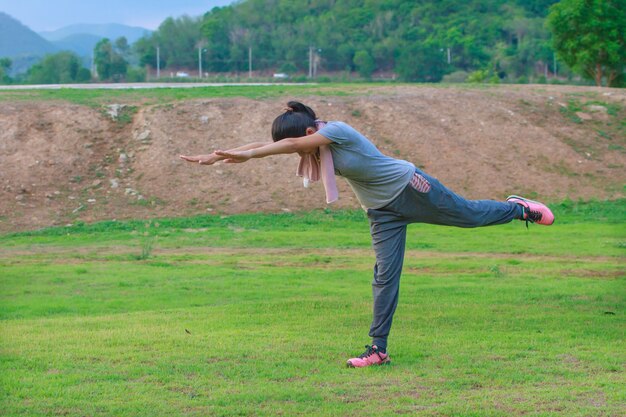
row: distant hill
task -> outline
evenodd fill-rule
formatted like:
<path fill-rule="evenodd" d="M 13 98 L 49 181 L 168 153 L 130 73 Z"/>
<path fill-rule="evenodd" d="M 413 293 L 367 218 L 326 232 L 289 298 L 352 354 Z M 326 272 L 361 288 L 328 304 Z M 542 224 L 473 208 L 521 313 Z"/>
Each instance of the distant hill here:
<path fill-rule="evenodd" d="M 43 56 L 49 53 L 53 53 L 58 50 L 55 46 L 27 27 L 6 13 L 0 12 L 0 57 L 9 57 L 13 62 L 11 74 L 23 72 Z"/>
<path fill-rule="evenodd" d="M 45 55 L 63 50 L 69 50 L 82 57 L 84 66 L 88 66 L 93 49 L 97 42 L 105 37 L 114 40 L 122 36 L 126 37 L 130 44 L 151 31 L 144 28 L 134 27 L 118 24 L 78 24 L 69 26 L 53 31 L 37 33 L 4 12 L 0 12 L 0 58 L 7 57 L 12 59 L 11 76 L 25 72 Z"/>
<path fill-rule="evenodd" d="M 145 35 L 152 32 L 147 29 L 139 27 L 133 27 L 115 23 L 111 24 L 77 24 L 64 27 L 54 31 L 46 31 L 38 33 L 50 42 L 67 41 L 67 37 L 75 40 L 79 39 L 78 35 L 88 35 L 95 36 L 99 38 L 108 38 L 114 40 L 122 36 L 126 37 L 129 44 L 134 42 Z"/>
<path fill-rule="evenodd" d="M 41 36 L 49 41 L 59 50 L 68 50 L 77 54 L 82 57 L 84 66 L 89 66 L 90 58 L 97 42 L 104 38 L 108 38 L 112 41 L 122 36 L 126 37 L 129 44 L 131 44 L 143 36 L 150 33 L 152 31 L 139 27 L 133 27 L 120 24 L 75 24 L 53 31 L 40 32 Z"/>
<path fill-rule="evenodd" d="M 51 43 L 15 19 L 4 12 L 0 12 L 0 56 L 13 57 L 26 54 L 30 54 L 41 55 L 55 51 L 56 49 Z"/>
<path fill-rule="evenodd" d="M 72 51 L 83 57 L 89 57 L 91 56 L 95 46 L 102 38 L 101 36 L 90 34 L 74 34 L 63 38 L 63 39 L 55 41 L 51 41 L 52 44 L 60 50 L 67 50 Z"/>

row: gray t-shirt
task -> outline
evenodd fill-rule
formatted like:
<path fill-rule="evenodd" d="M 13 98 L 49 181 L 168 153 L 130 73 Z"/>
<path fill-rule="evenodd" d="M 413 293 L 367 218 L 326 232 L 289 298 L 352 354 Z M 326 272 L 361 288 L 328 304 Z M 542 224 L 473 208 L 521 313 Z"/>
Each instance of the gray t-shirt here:
<path fill-rule="evenodd" d="M 401 193 L 411 179 L 415 171 L 415 166 L 409 162 L 384 155 L 364 136 L 346 123 L 334 121 L 328 123 L 317 132 L 333 142 L 329 146 L 333 159 L 335 174 L 345 178 L 353 190 L 364 209 L 377 209 L 385 206 Z"/>

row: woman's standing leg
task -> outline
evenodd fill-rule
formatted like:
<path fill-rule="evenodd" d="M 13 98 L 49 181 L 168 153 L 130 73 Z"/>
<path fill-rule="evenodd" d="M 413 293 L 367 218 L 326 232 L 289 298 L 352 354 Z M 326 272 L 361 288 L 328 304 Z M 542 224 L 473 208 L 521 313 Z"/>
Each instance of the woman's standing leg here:
<path fill-rule="evenodd" d="M 373 247 L 376 257 L 372 286 L 373 300 L 373 317 L 369 334 L 372 339 L 372 346 L 367 346 L 367 350 L 359 357 L 348 360 L 348 366 L 355 367 L 362 367 L 382 364 L 390 362 L 388 354 L 386 353 L 387 341 L 395 311 L 398 303 L 400 278 L 402 271 L 405 250 L 407 223 L 400 219 L 391 212 L 380 210 L 369 210 L 368 214 Z"/>
<path fill-rule="evenodd" d="M 400 278 L 402 271 L 406 240 L 406 225 L 401 225 L 388 229 L 378 227 L 374 222 L 371 226 L 373 248 L 376 256 L 376 262 L 374 268 L 374 277 L 372 282 L 373 302 L 373 319 L 369 334 L 372 339 L 372 343 L 384 351 L 387 345 L 387 340 L 398 301 Z"/>

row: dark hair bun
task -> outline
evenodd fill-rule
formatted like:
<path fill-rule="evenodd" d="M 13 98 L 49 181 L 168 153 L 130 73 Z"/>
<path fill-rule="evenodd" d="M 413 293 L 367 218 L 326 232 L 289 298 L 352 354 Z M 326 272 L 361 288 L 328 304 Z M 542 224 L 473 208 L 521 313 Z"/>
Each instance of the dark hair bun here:
<path fill-rule="evenodd" d="M 312 118 L 315 120 L 317 117 L 314 111 L 309 107 L 299 102 L 295 101 L 290 101 L 287 103 L 287 107 L 291 109 L 295 113 L 303 113 L 307 114 Z"/>
<path fill-rule="evenodd" d="M 305 136 L 307 128 L 316 126 L 315 122 L 317 118 L 315 112 L 309 107 L 297 101 L 289 101 L 285 112 L 279 115 L 274 121 L 272 125 L 272 137 L 274 141 L 281 140 L 285 138 L 296 138 Z"/>

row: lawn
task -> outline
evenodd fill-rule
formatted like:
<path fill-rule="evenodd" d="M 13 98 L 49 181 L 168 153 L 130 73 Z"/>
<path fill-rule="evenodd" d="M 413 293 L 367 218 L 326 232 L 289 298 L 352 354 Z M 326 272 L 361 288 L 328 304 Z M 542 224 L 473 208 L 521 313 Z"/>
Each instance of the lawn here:
<path fill-rule="evenodd" d="M 413 88 L 420 85 L 416 83 L 386 82 L 334 82 L 330 83 L 308 83 L 247 85 L 234 83 L 229 85 L 186 88 L 178 88 L 174 83 L 171 88 L 81 89 L 71 88 L 14 90 L 3 88 L 0 84 L 0 102 L 8 102 L 31 101 L 35 102 L 56 101 L 65 101 L 77 104 L 98 107 L 114 103 L 149 105 L 163 104 L 186 100 L 214 98 L 223 98 L 244 97 L 257 100 L 281 97 L 324 96 L 363 96 L 375 92 L 379 94 L 392 94 L 396 91 L 408 87 Z M 498 89 L 498 85 L 482 84 L 437 84 L 429 83 L 424 85 L 429 88 L 467 90 L 483 90 Z M 590 97 L 601 98 L 598 94 L 590 93 Z"/>
<path fill-rule="evenodd" d="M 366 219 L 362 212 L 345 211 L 219 216 L 87 224 L 0 236 L 0 415 L 141 416 L 272 416 L 277 415 L 356 416 L 409 414 L 431 416 L 621 416 L 626 414 L 625 284 L 626 200 L 609 202 L 553 204 L 557 222 L 550 227 L 514 223 L 488 228 L 469 230 L 423 225 L 411 225 L 399 304 L 389 342 L 392 365 L 366 369 L 347 369 L 344 360 L 364 350 L 371 316 L 371 273 L 373 262 Z"/>
<path fill-rule="evenodd" d="M 169 103 L 175 101 L 195 99 L 243 97 L 255 99 L 282 97 L 286 95 L 297 96 L 305 95 L 334 96 L 358 95 L 377 87 L 385 86 L 385 83 L 325 83 L 323 84 L 311 84 L 241 85 L 212 86 L 189 88 L 180 88 L 102 89 L 77 89 L 71 88 L 49 89 L 17 90 L 2 89 L 0 84 L 0 102 L 7 101 L 34 101 L 38 102 L 50 100 L 56 101 L 61 100 L 83 105 L 97 106 L 113 103 L 141 103 L 147 105 Z M 399 87 L 405 84 L 394 84 Z"/>

